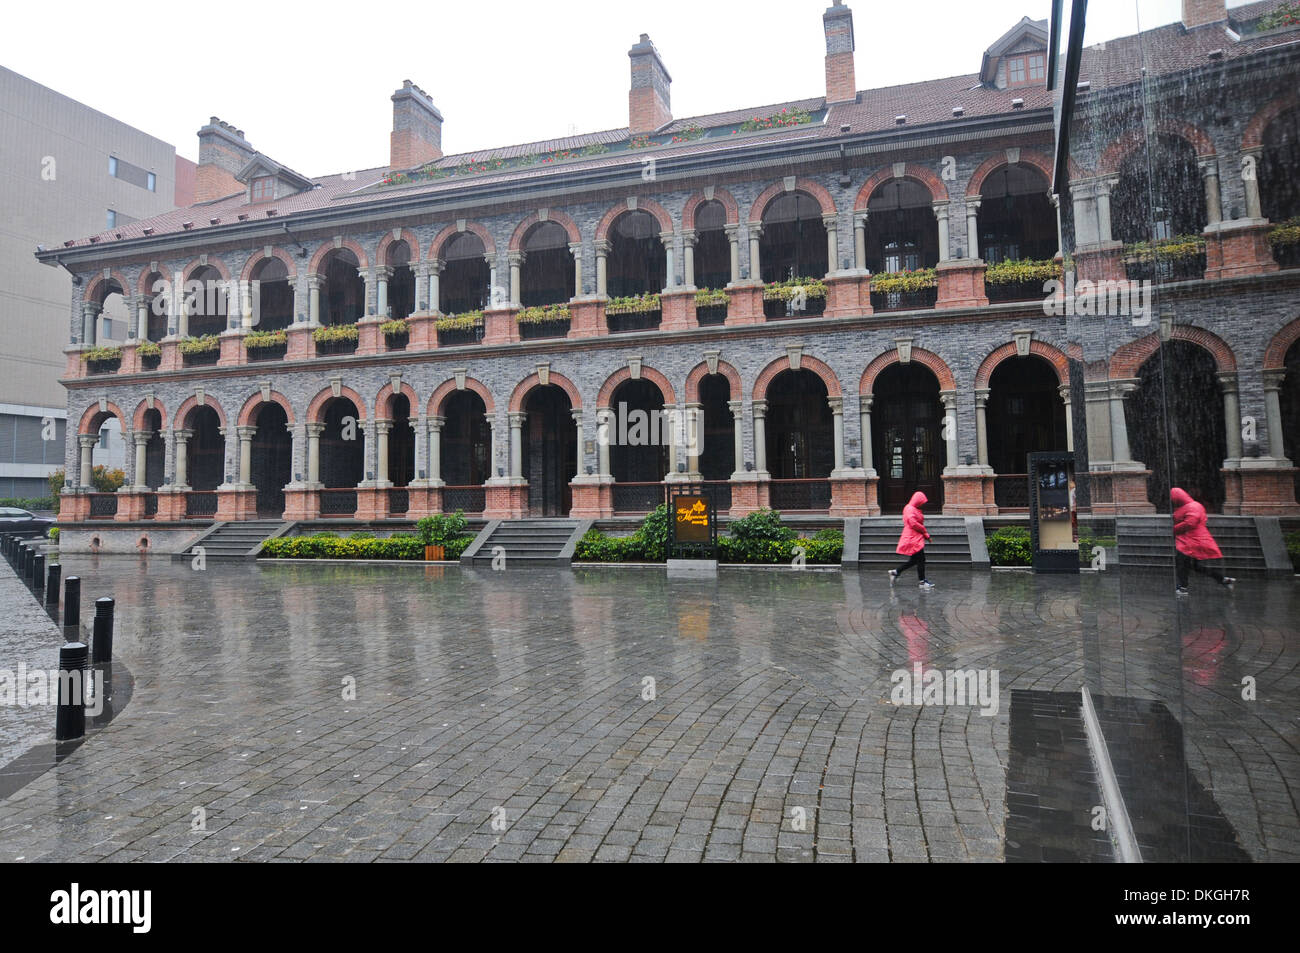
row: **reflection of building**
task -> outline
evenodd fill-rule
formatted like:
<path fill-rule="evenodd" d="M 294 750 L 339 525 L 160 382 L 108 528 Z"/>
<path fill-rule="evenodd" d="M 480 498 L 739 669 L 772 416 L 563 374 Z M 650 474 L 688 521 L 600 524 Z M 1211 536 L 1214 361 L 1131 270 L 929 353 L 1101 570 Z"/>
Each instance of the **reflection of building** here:
<path fill-rule="evenodd" d="M 239 130 L 216 120 L 200 131 L 199 205 L 74 242 L 59 253 L 84 278 L 69 325 L 70 412 L 85 435 L 114 415 L 133 436 L 128 468 L 137 491 L 119 497 L 118 519 L 138 519 L 152 500 L 160 518 L 347 515 L 369 518 L 459 508 L 492 516 L 639 513 L 661 498 L 659 483 L 678 474 L 715 481 L 733 515 L 762 506 L 845 515 L 897 512 L 917 487 L 947 514 L 989 515 L 1026 509 L 1026 452 L 1074 447 L 1095 472 L 1079 502 L 1099 512 L 1146 507 L 1145 457 L 1124 442 L 1125 418 L 1155 386 L 1137 388 L 1159 336 L 1098 321 L 1082 343 L 1074 315 L 1044 316 L 1043 301 L 1057 246 L 1046 25 L 1023 19 L 986 51 L 976 74 L 860 92 L 854 83 L 852 14 L 838 1 L 824 13 L 827 90 L 814 98 L 687 119 L 671 117 L 669 72 L 647 36 L 632 47 L 628 127 L 450 157 L 441 153 L 442 116 L 424 92 L 408 82 L 394 94 L 390 166 L 310 180 L 258 153 Z M 1280 437 L 1283 357 L 1294 338 L 1292 272 L 1276 273 L 1262 216 L 1295 214 L 1280 177 L 1297 128 L 1288 83 L 1255 81 L 1260 69 L 1293 77 L 1296 48 L 1254 35 L 1240 8 L 1232 24 L 1172 25 L 1143 36 L 1163 52 L 1142 86 L 1112 56 L 1139 41 L 1123 39 L 1088 53 L 1084 103 L 1105 103 L 1112 120 L 1077 157 L 1062 207 L 1079 274 L 1172 282 L 1173 342 L 1210 354 L 1219 421 L 1244 413 L 1258 420 L 1259 459 L 1274 459 L 1223 494 L 1226 507 L 1265 512 L 1293 506 Z M 701 409 L 704 447 L 608 447 L 593 436 L 620 403 L 635 411 Z M 1233 106 L 1169 120 L 1148 143 L 1134 97 L 1155 84 L 1212 83 Z M 89 365 L 80 350 L 98 342 L 93 314 L 114 296 L 128 301 L 136 335 L 114 359 Z M 1204 259 L 1149 255 L 1129 244 L 1188 229 L 1205 238 Z M 1241 472 L 1235 425 L 1211 468 Z M 1242 179 L 1241 151 L 1258 155 L 1259 181 Z M 1157 191 L 1157 220 L 1128 212 Z M 67 518 L 89 513 L 89 501 L 74 495 Z M 1247 316 L 1224 315 L 1225 299 L 1247 307 Z M 1187 189 L 1189 147 L 1200 185 Z M 197 287 L 159 285 L 177 274 Z"/>
<path fill-rule="evenodd" d="M 66 319 L 70 288 L 77 295 L 87 289 L 84 282 L 73 289 L 66 271 L 43 267 L 31 257 L 39 242 L 51 246 L 73 234 L 116 229 L 192 201 L 193 164 L 177 157 L 171 146 L 6 69 L 0 68 L 0 172 L 6 184 L 0 191 L 0 219 L 6 224 L 0 235 L 0 331 L 6 344 L 0 351 L 0 497 L 44 497 L 49 491 L 46 476 L 64 463 L 65 392 L 58 379 L 65 365 Z M 97 336 L 105 342 L 126 338 L 126 307 L 121 301 L 111 301 L 98 320 Z M 119 437 L 111 435 L 93 462 L 121 465 L 125 456 Z"/>

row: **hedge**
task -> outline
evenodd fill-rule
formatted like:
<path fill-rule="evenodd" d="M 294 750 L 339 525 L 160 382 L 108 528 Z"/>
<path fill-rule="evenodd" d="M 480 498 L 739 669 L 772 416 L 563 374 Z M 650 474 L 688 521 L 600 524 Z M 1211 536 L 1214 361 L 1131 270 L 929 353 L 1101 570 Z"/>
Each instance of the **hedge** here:
<path fill-rule="evenodd" d="M 1032 543 L 1029 528 L 1015 526 L 1000 528 L 985 538 L 991 564 L 998 566 L 1032 566 Z M 1077 543 L 1081 565 L 1090 565 L 1092 561 L 1092 549 L 1097 546 L 1112 548 L 1117 544 L 1114 537 L 1093 537 L 1082 534 Z"/>
<path fill-rule="evenodd" d="M 804 548 L 804 561 L 809 564 L 836 564 L 841 561 L 844 543 L 842 531 L 825 528 L 810 538 L 797 537 L 792 529 L 781 524 L 780 512 L 772 510 L 760 510 L 732 523 L 729 528 L 730 535 L 719 539 L 719 561 L 727 563 L 788 564 L 794 561 L 793 549 L 797 546 Z M 636 532 L 626 537 L 611 537 L 593 529 L 588 531 L 575 547 L 574 562 L 662 562 L 667 558 L 668 538 L 668 513 L 666 505 L 660 505 L 646 519 Z"/>
<path fill-rule="evenodd" d="M 0 507 L 24 509 L 29 510 L 55 510 L 55 499 L 51 497 L 44 498 L 0 498 Z"/>
<path fill-rule="evenodd" d="M 422 561 L 424 557 L 424 545 L 418 537 L 410 535 L 396 535 L 384 539 L 368 538 L 359 534 L 350 538 L 340 538 L 332 534 L 322 533 L 313 536 L 273 538 L 265 542 L 259 555 L 267 558 L 290 559 L 322 559 L 401 560 Z M 475 537 L 471 535 L 448 542 L 445 547 L 445 559 L 457 560 Z"/>

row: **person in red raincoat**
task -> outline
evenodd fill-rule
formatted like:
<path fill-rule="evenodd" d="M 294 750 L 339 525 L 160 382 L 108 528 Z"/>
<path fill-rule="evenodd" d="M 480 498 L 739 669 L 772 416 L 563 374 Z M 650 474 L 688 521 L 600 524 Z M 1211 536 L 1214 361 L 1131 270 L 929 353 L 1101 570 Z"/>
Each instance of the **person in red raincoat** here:
<path fill-rule="evenodd" d="M 890 586 L 894 584 L 900 574 L 915 565 L 917 569 L 920 589 L 933 589 L 933 584 L 926 578 L 924 546 L 931 538 L 925 526 L 921 508 L 928 500 L 924 493 L 917 490 L 903 510 L 903 529 L 895 552 L 910 557 L 900 567 L 889 571 Z"/>
<path fill-rule="evenodd" d="M 1226 587 L 1231 589 L 1236 580 L 1223 574 L 1218 568 L 1204 565 L 1202 561 L 1222 558 L 1222 553 L 1206 526 L 1207 520 L 1205 507 L 1197 502 L 1183 489 L 1174 486 L 1170 494 L 1173 507 L 1173 530 L 1176 550 L 1175 557 L 1177 584 L 1176 593 L 1185 596 L 1189 591 L 1188 585 L 1190 573 L 1194 571 L 1210 576 Z"/>

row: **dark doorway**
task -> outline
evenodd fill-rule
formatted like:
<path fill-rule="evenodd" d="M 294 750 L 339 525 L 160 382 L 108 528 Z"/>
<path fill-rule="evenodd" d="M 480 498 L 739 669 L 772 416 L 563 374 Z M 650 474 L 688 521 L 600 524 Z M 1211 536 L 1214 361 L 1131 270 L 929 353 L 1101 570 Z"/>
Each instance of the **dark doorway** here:
<path fill-rule="evenodd" d="M 252 417 L 256 430 L 252 441 L 251 479 L 256 489 L 257 516 L 268 518 L 278 517 L 283 514 L 285 502 L 284 488 L 291 478 L 292 456 L 292 442 L 285 411 L 277 402 L 263 402 Z"/>
<path fill-rule="evenodd" d="M 1269 438 L 1270 454 L 1275 457 L 1284 455 L 1295 464 L 1300 454 L 1300 340 L 1290 346 L 1285 358 L 1285 375 L 1283 379 L 1280 397 L 1283 433 L 1280 447 L 1278 438 L 1271 434 Z M 1295 483 L 1297 499 L 1300 499 L 1300 471 L 1297 471 Z"/>
<path fill-rule="evenodd" d="M 220 419 L 213 407 L 203 406 L 190 411 L 187 425 L 193 432 L 188 449 L 188 482 L 192 489 L 205 491 L 214 490 L 224 481 L 224 437 L 221 433 Z"/>
<path fill-rule="evenodd" d="M 155 490 L 161 486 L 164 478 L 165 456 L 165 445 L 161 430 L 161 414 L 157 409 L 147 410 L 144 416 L 144 430 L 150 434 L 146 447 L 146 460 L 145 471 L 142 481 L 137 474 L 137 481 Z"/>
<path fill-rule="evenodd" d="M 406 487 L 414 477 L 415 461 L 415 433 L 410 421 L 410 407 L 409 400 L 403 393 L 390 397 L 389 410 L 391 421 L 391 429 L 388 436 L 388 479 L 396 487 Z"/>
<path fill-rule="evenodd" d="M 731 396 L 729 380 L 721 374 L 707 375 L 701 380 L 699 394 L 703 417 L 702 443 L 699 461 L 701 475 L 704 480 L 729 480 L 736 467 L 734 456 L 734 420 L 728 405 Z"/>
<path fill-rule="evenodd" d="M 892 365 L 880 374 L 875 383 L 872 414 L 873 460 L 879 476 L 879 503 L 884 513 L 900 513 L 915 491 L 922 491 L 928 499 L 931 513 L 938 511 L 943 501 L 942 473 L 946 452 L 941 432 L 943 408 L 939 398 L 939 382 L 930 370 L 914 362 Z"/>
<path fill-rule="evenodd" d="M 351 488 L 357 486 L 364 474 L 364 432 L 357 408 L 349 398 L 330 398 L 324 409 L 324 429 L 319 438 L 320 479 L 325 488 Z"/>
<path fill-rule="evenodd" d="M 1035 356 L 1009 358 L 1001 362 L 990 378 L 990 394 L 986 412 L 989 464 L 996 474 L 1027 474 L 1027 456 L 1030 452 L 1066 450 L 1064 405 L 1059 394 L 1059 383 L 1054 369 L 1047 361 Z"/>
<path fill-rule="evenodd" d="M 768 404 L 766 432 L 767 467 L 772 479 L 769 489 L 772 508 L 780 510 L 824 510 L 830 506 L 830 486 L 827 480 L 834 466 L 833 417 L 829 406 L 827 388 L 819 376 L 808 370 L 788 370 L 776 375 L 767 391 Z"/>
<path fill-rule="evenodd" d="M 534 387 L 524 401 L 525 420 L 522 444 L 523 475 L 528 481 L 529 513 L 533 516 L 567 516 L 572 506 L 570 481 L 576 474 L 576 428 L 571 416 L 571 403 L 566 393 L 556 385 Z"/>
<path fill-rule="evenodd" d="M 490 477 L 490 456 L 491 430 L 486 419 L 486 409 L 482 398 L 472 390 L 454 392 L 444 403 L 442 413 L 445 419 L 441 440 L 441 477 L 448 486 L 480 486 Z"/>

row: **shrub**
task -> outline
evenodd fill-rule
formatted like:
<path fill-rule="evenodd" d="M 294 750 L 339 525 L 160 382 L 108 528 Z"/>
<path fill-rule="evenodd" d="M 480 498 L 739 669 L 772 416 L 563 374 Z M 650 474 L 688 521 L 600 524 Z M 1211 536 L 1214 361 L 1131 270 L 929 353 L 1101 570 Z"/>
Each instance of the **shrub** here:
<path fill-rule="evenodd" d="M 669 546 L 670 517 L 667 504 L 661 504 L 646 516 L 641 525 L 631 538 L 636 541 L 633 545 L 640 547 L 640 558 L 650 561 L 662 561 L 667 559 Z"/>
<path fill-rule="evenodd" d="M 298 559 L 353 559 L 424 560 L 423 546 L 416 537 L 398 537 L 385 539 L 365 538 L 355 538 L 341 539 L 333 534 L 323 533 L 308 537 L 283 537 L 266 540 L 259 555 L 269 558 Z"/>
<path fill-rule="evenodd" d="M 697 307 L 704 307 L 726 305 L 729 303 L 729 297 L 726 289 L 714 289 L 704 288 L 696 291 L 695 300 Z"/>
<path fill-rule="evenodd" d="M 987 536 L 986 543 L 992 565 L 1011 566 L 1028 566 L 1032 564 L 1031 536 L 1029 530 L 1023 527 L 1004 527 Z"/>
<path fill-rule="evenodd" d="M 870 288 L 871 292 L 890 293 L 915 292 L 930 288 L 937 287 L 937 271 L 933 268 L 920 268 L 912 271 L 884 272 L 873 275 L 870 279 Z"/>
<path fill-rule="evenodd" d="M 421 518 L 416 524 L 416 532 L 422 546 L 437 545 L 448 546 L 460 538 L 467 530 L 467 521 L 460 509 L 451 514 L 434 514 Z"/>
<path fill-rule="evenodd" d="M 137 353 L 139 357 L 157 357 L 161 355 L 161 346 L 156 342 L 145 340 L 141 340 L 138 346 Z"/>
<path fill-rule="evenodd" d="M 985 285 L 1013 283 L 1040 283 L 1060 278 L 1061 270 L 1053 260 L 1009 260 L 987 265 L 985 275 Z"/>
<path fill-rule="evenodd" d="M 395 319 L 382 322 L 379 327 L 380 332 L 387 337 L 397 337 L 409 334 L 409 323 L 404 319 Z"/>
<path fill-rule="evenodd" d="M 102 465 L 95 465 L 92 472 L 92 484 L 97 492 L 106 493 L 116 492 L 125 482 L 125 472 L 120 469 L 109 469 Z"/>
<path fill-rule="evenodd" d="M 1285 538 L 1288 554 L 1291 559 L 1294 571 L 1300 574 L 1300 533 L 1293 533 L 1286 534 Z"/>
<path fill-rule="evenodd" d="M 359 340 L 359 330 L 355 324 L 342 324 L 317 327 L 312 332 L 313 340 L 318 343 L 326 343 Z"/>
<path fill-rule="evenodd" d="M 53 542 L 57 543 L 60 531 L 58 527 L 51 527 L 48 532 L 48 538 Z"/>
<path fill-rule="evenodd" d="M 434 323 L 435 331 L 460 331 L 471 330 L 484 324 L 484 316 L 482 310 L 472 310 L 461 314 L 447 315 L 437 318 Z"/>
<path fill-rule="evenodd" d="M 195 355 L 217 351 L 220 347 L 220 341 L 217 334 L 209 334 L 201 336 L 183 338 L 177 346 L 183 355 Z"/>
<path fill-rule="evenodd" d="M 61 499 L 60 495 L 65 485 L 66 476 L 63 469 L 58 469 L 50 474 L 47 479 L 53 501 L 53 509 L 56 515 L 59 511 Z"/>
<path fill-rule="evenodd" d="M 283 330 L 273 331 L 262 330 L 250 332 L 244 336 L 243 343 L 246 350 L 250 350 L 262 348 L 273 348 L 287 344 L 287 332 Z"/>
<path fill-rule="evenodd" d="M 43 498 L 0 498 L 0 507 L 9 507 L 30 510 L 44 510 L 55 509 L 56 501 L 48 496 Z"/>
<path fill-rule="evenodd" d="M 794 531 L 781 523 L 781 515 L 779 511 L 768 509 L 760 509 L 729 524 L 729 535 L 735 539 L 747 542 L 772 541 L 782 541 L 794 539 L 796 535 Z"/>

